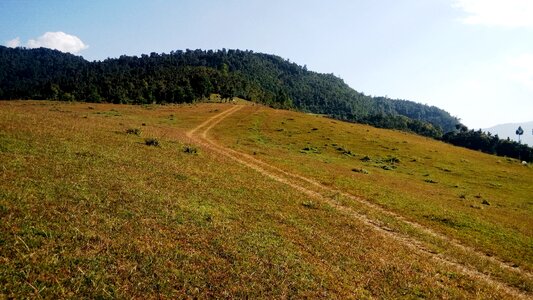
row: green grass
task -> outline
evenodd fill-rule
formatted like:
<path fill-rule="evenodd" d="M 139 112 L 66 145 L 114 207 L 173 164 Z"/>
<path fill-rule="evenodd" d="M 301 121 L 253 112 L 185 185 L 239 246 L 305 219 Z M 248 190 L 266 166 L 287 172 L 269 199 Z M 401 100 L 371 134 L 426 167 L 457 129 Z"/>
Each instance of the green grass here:
<path fill-rule="evenodd" d="M 430 259 L 428 254 L 417 253 L 336 209 L 196 144 L 184 134 L 208 118 L 229 108 L 230 104 L 216 104 L 142 107 L 138 106 L 45 102 L 0 102 L 0 294 L 2 298 L 238 298 L 512 298 L 501 290 Z M 532 261 L 531 188 L 532 169 L 502 159 L 460 149 L 411 135 L 338 122 L 321 117 L 249 106 L 215 126 L 209 134 L 224 144 L 291 171 L 311 177 L 327 185 L 356 194 L 467 244 L 530 269 Z M 367 214 L 421 240 L 431 240 L 418 232 L 369 209 Z M 160 147 L 147 147 L 145 141 L 149 136 L 160 141 Z M 358 203 L 339 197 L 348 207 L 364 210 Z M 515 287 L 524 282 L 509 276 L 502 278 Z M 125 134 L 130 128 L 141 128 L 142 134 Z M 435 242 L 436 252 L 444 247 Z M 384 171 L 383 165 L 397 167 Z M 481 204 L 485 198 L 490 202 L 489 206 Z M 530 291 L 527 281 L 522 291 Z M 367 154 L 371 161 L 360 161 Z M 424 182 L 429 177 L 438 183 Z"/>
<path fill-rule="evenodd" d="M 230 120 L 215 128 L 213 135 L 229 146 L 247 153 L 254 152 L 264 154 L 259 158 L 281 167 L 318 180 L 329 186 L 358 195 L 409 218 L 458 239 L 486 253 L 497 255 L 530 271 L 533 266 L 533 185 L 533 169 L 523 166 L 517 161 L 488 155 L 400 132 L 376 129 L 371 127 L 337 122 L 326 118 L 302 115 L 290 112 L 254 108 L 250 107 L 231 117 L 241 123 L 262 124 L 261 134 L 267 137 L 269 144 L 253 143 L 250 147 L 241 140 L 249 134 Z M 310 151 L 300 150 L 310 144 L 319 146 L 313 149 L 314 155 L 303 155 Z M 370 171 L 370 177 L 354 173 L 353 169 Z M 351 155 L 344 155 L 348 148 Z M 319 130 L 308 131 L 311 127 Z M 234 139 L 241 139 L 237 144 Z M 258 134 L 255 128 L 253 134 Z"/>

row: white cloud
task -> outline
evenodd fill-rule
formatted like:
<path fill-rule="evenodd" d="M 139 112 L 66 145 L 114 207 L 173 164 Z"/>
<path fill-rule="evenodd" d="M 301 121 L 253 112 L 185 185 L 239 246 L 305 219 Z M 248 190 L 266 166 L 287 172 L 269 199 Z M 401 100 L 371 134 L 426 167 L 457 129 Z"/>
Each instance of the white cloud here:
<path fill-rule="evenodd" d="M 11 40 L 7 41 L 5 45 L 8 47 L 13 48 L 19 47 L 21 44 L 20 39 L 21 38 L 17 37 Z"/>
<path fill-rule="evenodd" d="M 533 29 L 533 0 L 454 0 L 453 6 L 462 10 L 468 14 L 462 21 L 466 24 L 482 25 L 489 26 L 497 26 L 511 28 L 529 28 Z"/>
<path fill-rule="evenodd" d="M 89 46 L 85 44 L 77 37 L 73 35 L 67 34 L 63 32 L 46 32 L 41 36 L 36 39 L 30 39 L 26 44 L 28 48 L 36 48 L 43 47 L 47 48 L 56 49 L 63 52 L 68 52 L 76 54 L 83 50 L 87 49 Z"/>

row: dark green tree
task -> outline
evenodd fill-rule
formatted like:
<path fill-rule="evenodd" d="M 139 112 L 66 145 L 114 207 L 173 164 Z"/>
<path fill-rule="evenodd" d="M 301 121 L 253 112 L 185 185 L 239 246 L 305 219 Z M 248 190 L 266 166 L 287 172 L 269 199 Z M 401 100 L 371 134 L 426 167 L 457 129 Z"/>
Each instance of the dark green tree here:
<path fill-rule="evenodd" d="M 521 143 L 521 138 L 520 140 L 521 134 L 522 136 L 524 132 L 521 126 L 519 126 L 515 133 L 518 135 L 519 143 Z"/>

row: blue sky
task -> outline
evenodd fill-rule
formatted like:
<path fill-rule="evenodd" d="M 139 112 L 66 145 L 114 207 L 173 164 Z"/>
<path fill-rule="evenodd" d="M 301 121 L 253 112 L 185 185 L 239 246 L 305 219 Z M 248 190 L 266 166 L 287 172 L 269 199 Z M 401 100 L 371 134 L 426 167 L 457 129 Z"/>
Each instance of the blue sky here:
<path fill-rule="evenodd" d="M 407 99 L 440 107 L 461 118 L 466 125 L 472 128 L 484 128 L 500 123 L 533 121 L 533 16 L 533 0 L 348 0 L 344 1 L 284 0 L 176 0 L 60 1 L 0 0 L 0 43 L 11 46 L 35 47 L 44 46 L 71 52 L 92 60 L 154 52 L 168 52 L 179 49 L 207 49 L 236 48 L 276 54 L 302 65 L 306 64 L 310 70 L 338 75 L 352 87 L 367 94 Z"/>

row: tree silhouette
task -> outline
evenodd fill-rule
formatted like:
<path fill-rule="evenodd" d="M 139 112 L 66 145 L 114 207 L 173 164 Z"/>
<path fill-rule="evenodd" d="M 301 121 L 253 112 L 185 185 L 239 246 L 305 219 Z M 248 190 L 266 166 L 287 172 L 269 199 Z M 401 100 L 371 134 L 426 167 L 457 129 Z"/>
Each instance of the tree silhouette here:
<path fill-rule="evenodd" d="M 521 134 L 522 136 L 524 132 L 521 126 L 519 126 L 515 133 L 517 134 L 519 139 L 519 143 L 521 143 L 520 138 Z"/>

